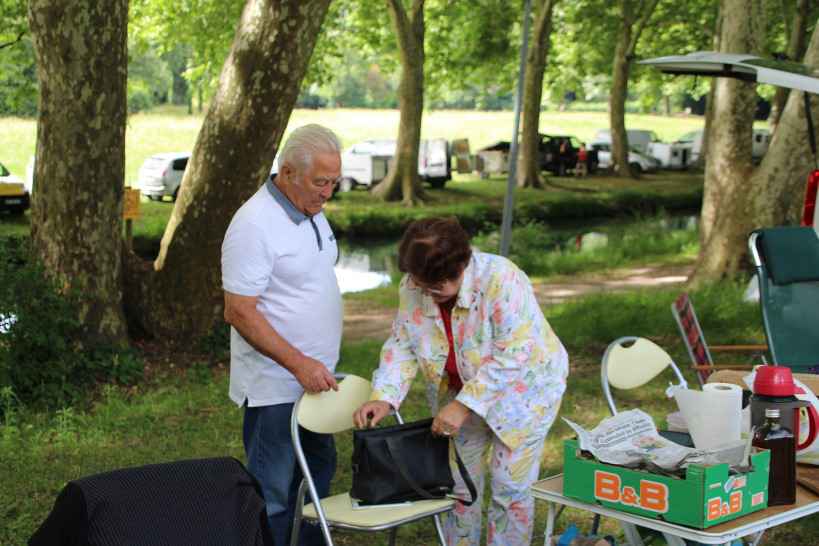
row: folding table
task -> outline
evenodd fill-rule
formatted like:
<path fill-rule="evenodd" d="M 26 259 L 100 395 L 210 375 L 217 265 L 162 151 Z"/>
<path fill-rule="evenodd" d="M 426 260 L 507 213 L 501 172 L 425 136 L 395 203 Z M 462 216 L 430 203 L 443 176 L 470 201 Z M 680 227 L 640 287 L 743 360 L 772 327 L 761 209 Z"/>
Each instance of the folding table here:
<path fill-rule="evenodd" d="M 558 504 L 580 509 L 641 527 L 657 530 L 677 540 L 673 546 L 684 545 L 684 538 L 706 544 L 729 544 L 734 540 L 761 532 L 766 529 L 792 521 L 819 512 L 819 496 L 798 485 L 797 490 L 797 502 L 793 505 L 771 507 L 706 529 L 697 529 L 667 522 L 657 519 L 652 519 L 573 499 L 563 495 L 563 475 L 559 474 L 536 482 L 532 487 L 532 492 L 535 499 L 549 502 L 548 516 L 544 542 L 545 546 L 551 546 L 551 538 L 554 531 L 555 508 Z M 627 536 L 626 540 L 632 544 L 640 539 Z"/>

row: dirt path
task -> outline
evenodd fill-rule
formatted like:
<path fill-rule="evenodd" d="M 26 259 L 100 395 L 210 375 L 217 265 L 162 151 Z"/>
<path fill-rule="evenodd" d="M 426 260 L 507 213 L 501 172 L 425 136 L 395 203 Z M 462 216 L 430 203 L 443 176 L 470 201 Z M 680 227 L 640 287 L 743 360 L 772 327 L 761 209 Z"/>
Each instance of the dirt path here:
<path fill-rule="evenodd" d="M 685 281 L 692 269 L 692 265 L 672 266 L 665 265 L 619 269 L 600 274 L 581 275 L 553 280 L 548 283 L 535 283 L 534 288 L 536 296 L 541 305 L 548 306 L 579 296 L 597 292 L 623 291 L 633 289 L 681 284 Z M 392 320 L 395 313 L 394 309 L 374 306 L 365 301 L 345 301 L 343 339 L 369 339 L 384 340 L 389 334 Z"/>

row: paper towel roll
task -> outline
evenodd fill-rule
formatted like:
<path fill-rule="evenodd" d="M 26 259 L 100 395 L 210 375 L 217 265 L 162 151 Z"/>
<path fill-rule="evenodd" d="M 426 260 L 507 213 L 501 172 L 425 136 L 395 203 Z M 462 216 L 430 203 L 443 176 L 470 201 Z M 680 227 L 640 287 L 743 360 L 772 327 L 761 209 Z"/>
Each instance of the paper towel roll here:
<path fill-rule="evenodd" d="M 742 389 L 736 385 L 725 383 L 709 383 L 704 386 L 702 392 L 688 389 L 678 389 L 674 395 L 680 410 L 684 417 L 695 446 L 700 449 L 709 449 L 725 444 L 740 440 L 742 400 Z"/>

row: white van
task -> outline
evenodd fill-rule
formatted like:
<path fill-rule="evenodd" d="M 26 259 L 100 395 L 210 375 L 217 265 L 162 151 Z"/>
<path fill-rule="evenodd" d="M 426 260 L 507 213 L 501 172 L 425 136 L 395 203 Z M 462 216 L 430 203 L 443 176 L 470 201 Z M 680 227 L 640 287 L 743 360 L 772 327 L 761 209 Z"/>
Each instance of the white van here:
<path fill-rule="evenodd" d="M 371 187 L 380 181 L 386 176 L 390 163 L 395 155 L 396 140 L 381 139 L 363 141 L 355 144 L 342 153 L 342 179 L 339 190 L 348 191 L 357 185 Z M 425 139 L 420 141 L 418 164 L 418 172 L 423 180 L 429 182 L 432 187 L 437 188 L 443 187 L 447 181 L 451 179 L 451 153 L 448 142 L 444 139 Z"/>
<path fill-rule="evenodd" d="M 635 129 L 626 129 L 629 147 L 641 153 L 645 154 L 649 153 L 649 145 L 653 142 L 659 142 L 659 139 L 654 131 Z M 605 142 L 611 144 L 611 133 L 609 129 L 600 129 L 595 135 L 593 142 L 598 143 Z"/>
<path fill-rule="evenodd" d="M 164 196 L 170 196 L 175 202 L 182 178 L 190 156 L 190 152 L 178 152 L 174 153 L 162 153 L 151 156 L 145 160 L 138 172 L 136 187 L 151 200 L 161 201 Z"/>
<path fill-rule="evenodd" d="M 752 159 L 760 161 L 767 151 L 770 141 L 771 135 L 767 129 L 759 128 L 753 128 L 752 153 Z M 685 134 L 678 139 L 675 143 L 689 146 L 691 150 L 691 157 L 690 161 L 694 162 L 698 160 L 702 152 L 703 130 L 697 130 Z"/>

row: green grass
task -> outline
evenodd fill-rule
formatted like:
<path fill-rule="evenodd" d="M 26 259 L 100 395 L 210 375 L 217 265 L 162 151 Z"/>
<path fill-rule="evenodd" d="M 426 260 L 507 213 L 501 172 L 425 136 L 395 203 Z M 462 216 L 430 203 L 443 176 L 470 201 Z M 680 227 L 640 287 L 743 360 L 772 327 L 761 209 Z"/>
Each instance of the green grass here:
<path fill-rule="evenodd" d="M 203 119 L 202 115 L 186 115 L 184 107 L 163 107 L 147 113 L 140 113 L 129 116 L 126 131 L 126 154 L 125 183 L 129 184 L 135 181 L 137 171 L 143 160 L 154 153 L 191 150 Z M 378 138 L 396 138 L 399 119 L 399 110 L 330 109 L 320 110 L 296 109 L 291 116 L 287 131 L 307 123 L 321 123 L 336 131 L 345 146 L 367 139 Z M 468 138 L 473 151 L 499 140 L 510 140 L 512 132 L 512 112 L 448 111 L 430 111 L 423 116 L 422 137 Z M 36 120 L 5 117 L 0 119 L 0 161 L 13 173 L 23 177 L 28 162 L 35 150 Z M 604 112 L 543 112 L 541 116 L 540 129 L 545 133 L 574 135 L 588 142 L 597 130 L 608 127 L 608 115 Z M 701 117 L 667 117 L 652 115 L 627 114 L 626 123 L 629 128 L 654 130 L 662 139 L 671 140 L 704 125 Z"/>
<path fill-rule="evenodd" d="M 180 360 L 140 386 L 127 390 L 108 385 L 89 408 L 68 408 L 54 415 L 30 412 L 17 406 L 10 392 L 0 393 L 5 421 L 0 426 L 0 544 L 22 545 L 47 514 L 59 490 L 71 479 L 116 468 L 189 458 L 230 455 L 244 460 L 241 442 L 241 411 L 228 400 L 225 368 L 209 369 Z M 599 359 L 607 343 L 622 335 L 646 335 L 667 349 L 679 364 L 686 365 L 687 359 L 668 308 L 677 290 L 649 290 L 631 293 L 594 295 L 546 309 L 547 316 L 571 354 L 571 372 L 560 414 L 588 427 L 595 424 L 607 414 L 599 383 Z M 758 307 L 741 302 L 742 284 L 723 283 L 691 294 L 711 344 L 761 339 Z M 635 392 L 616 392 L 619 407 L 641 407 L 659 420 L 674 407 L 662 394 L 668 378 L 661 376 Z M 343 344 L 340 370 L 369 378 L 377 362 L 380 342 L 347 340 Z M 770 530 L 765 544 L 772 546 L 806 543 L 806 538 L 819 534 L 819 516 L 814 516 Z M 541 475 L 546 476 L 560 471 L 562 440 L 572 436 L 567 426 L 558 419 L 548 437 Z M 339 470 L 332 489 L 339 492 L 349 487 L 351 446 L 350 435 L 343 434 L 338 438 Z M 420 379 L 416 381 L 401 411 L 408 420 L 428 416 Z M 409 544 L 432 543 L 433 537 L 429 524 L 417 524 L 399 531 L 399 542 Z M 386 535 L 340 535 L 339 544 L 386 544 Z M 588 530 L 591 517 L 573 509 L 560 518 L 559 529 L 573 522 Z M 546 507 L 538 503 L 535 526 L 535 544 L 545 529 Z M 604 520 L 604 533 L 620 533 L 611 520 Z"/>

